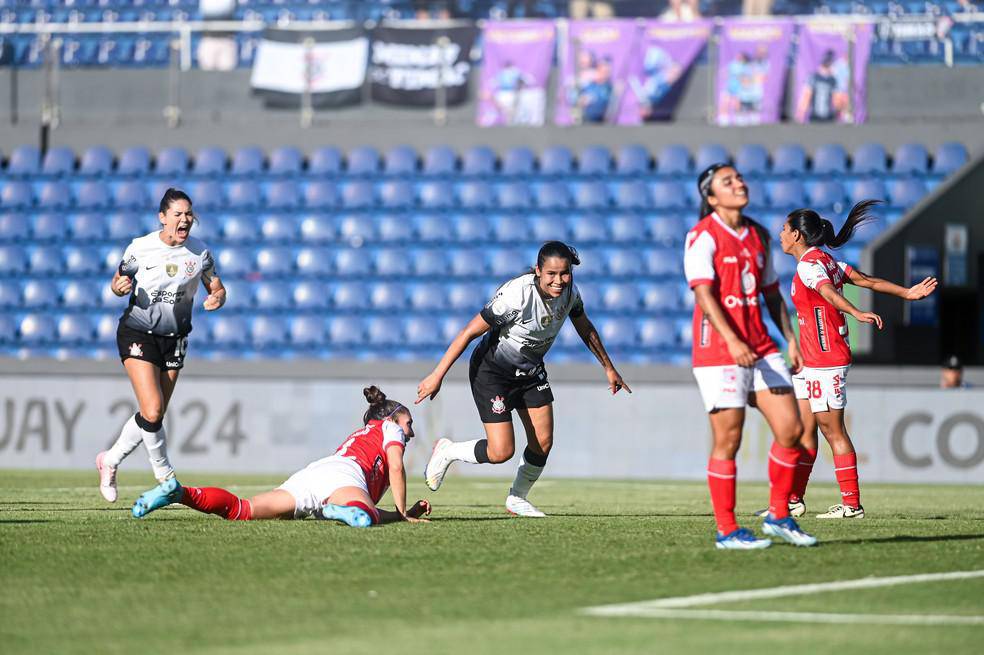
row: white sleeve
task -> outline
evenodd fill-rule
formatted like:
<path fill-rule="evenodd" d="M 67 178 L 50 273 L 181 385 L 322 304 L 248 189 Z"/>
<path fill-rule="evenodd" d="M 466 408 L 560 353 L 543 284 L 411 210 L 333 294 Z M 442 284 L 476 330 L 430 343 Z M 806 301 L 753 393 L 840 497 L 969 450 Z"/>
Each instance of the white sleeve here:
<path fill-rule="evenodd" d="M 404 448 L 406 443 L 405 434 L 401 427 L 391 420 L 385 420 L 382 424 L 383 437 L 382 446 L 384 451 L 389 446 L 394 444 Z"/>
<path fill-rule="evenodd" d="M 132 277 L 139 271 L 139 264 L 135 252 L 134 242 L 131 242 L 127 247 L 123 255 L 120 263 L 118 269 L 120 275 Z"/>
<path fill-rule="evenodd" d="M 705 230 L 699 233 L 691 232 L 687 235 L 684 259 L 684 265 L 685 273 L 688 284 L 692 288 L 702 283 L 709 283 L 716 279 L 716 274 L 714 268 L 714 255 L 716 251 L 716 244 L 710 233 Z"/>
<path fill-rule="evenodd" d="M 850 274 L 856 268 L 846 262 L 840 261 L 837 264 L 843 274 L 844 274 L 845 278 L 849 278 Z"/>
<path fill-rule="evenodd" d="M 761 287 L 764 288 L 777 284 L 779 280 L 774 264 L 774 251 L 766 247 L 765 256 L 765 266 L 763 272 Z"/>
<path fill-rule="evenodd" d="M 520 277 L 502 285 L 481 311 L 482 318 L 490 325 L 494 327 L 500 327 L 513 322 L 522 312 L 523 306 L 523 285 Z"/>
<path fill-rule="evenodd" d="M 823 284 L 832 282 L 824 266 L 817 262 L 812 262 L 800 261 L 797 265 L 797 274 L 806 287 L 815 291 L 819 289 Z"/>
<path fill-rule="evenodd" d="M 568 315 L 572 318 L 576 318 L 584 314 L 584 307 L 582 298 L 576 285 L 572 284 L 571 291 L 572 296 Z"/>
<path fill-rule="evenodd" d="M 202 257 L 202 281 L 207 284 L 214 278 L 218 276 L 213 256 L 209 250 L 204 250 Z"/>

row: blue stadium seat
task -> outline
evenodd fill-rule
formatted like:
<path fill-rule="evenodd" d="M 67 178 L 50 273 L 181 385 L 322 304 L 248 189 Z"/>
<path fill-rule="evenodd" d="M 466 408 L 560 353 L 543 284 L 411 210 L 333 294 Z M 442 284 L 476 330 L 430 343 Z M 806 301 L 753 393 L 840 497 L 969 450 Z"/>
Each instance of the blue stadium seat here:
<path fill-rule="evenodd" d="M 260 227 L 260 231 L 265 241 L 270 242 L 291 243 L 297 240 L 297 225 L 291 217 L 280 214 L 272 214 L 264 217 L 261 222 Z"/>
<path fill-rule="evenodd" d="M 900 146 L 896 151 L 893 159 L 892 172 L 897 175 L 904 174 L 924 175 L 928 173 L 929 169 L 929 154 L 926 148 L 921 144 L 908 143 Z"/>
<path fill-rule="evenodd" d="M 51 343 L 55 341 L 57 337 L 57 326 L 55 321 L 51 315 L 47 314 L 28 314 L 21 319 L 19 327 L 20 339 L 21 343 L 29 345 L 47 343 Z"/>
<path fill-rule="evenodd" d="M 302 174 L 304 163 L 304 157 L 300 150 L 294 147 L 285 146 L 274 149 L 269 156 L 269 163 L 268 174 L 278 176 L 295 176 Z"/>
<path fill-rule="evenodd" d="M 16 213 L 8 213 L 0 214 L 0 242 L 17 242 L 29 239 L 31 234 L 31 225 L 33 221 L 25 214 L 20 212 Z"/>
<path fill-rule="evenodd" d="M 63 344 L 80 345 L 87 344 L 94 340 L 95 336 L 95 326 L 88 315 L 75 314 L 63 315 L 58 321 L 57 328 L 58 341 Z"/>
<path fill-rule="evenodd" d="M 281 276 L 290 274 L 293 270 L 293 265 L 294 259 L 290 249 L 283 247 L 262 247 L 257 250 L 256 257 L 256 261 L 257 271 L 263 275 L 272 276 Z"/>
<path fill-rule="evenodd" d="M 867 199 L 883 200 L 888 198 L 884 183 L 879 178 L 862 178 L 849 187 L 850 202 L 854 204 Z"/>
<path fill-rule="evenodd" d="M 590 182 L 579 182 L 574 184 L 574 202 L 577 209 L 584 210 L 596 210 L 607 209 L 610 205 L 610 201 L 608 188 L 603 182 Z"/>
<path fill-rule="evenodd" d="M 457 169 L 457 156 L 454 150 L 447 146 L 435 146 L 428 149 L 425 154 L 423 160 L 423 174 L 430 176 L 449 176 L 455 173 Z"/>
<path fill-rule="evenodd" d="M 507 214 L 493 217 L 492 222 L 492 231 L 497 242 L 522 242 L 531 239 L 531 228 L 529 219 L 526 216 L 518 214 Z"/>
<path fill-rule="evenodd" d="M 18 325 L 13 316 L 8 314 L 0 314 L 0 344 L 12 344 L 16 341 Z"/>
<path fill-rule="evenodd" d="M 85 280 L 76 280 L 74 279 L 67 282 L 61 292 L 61 302 L 64 307 L 71 309 L 90 309 L 98 307 L 101 303 L 101 295 L 103 287 L 109 289 L 109 285 L 105 283 Z"/>
<path fill-rule="evenodd" d="M 31 235 L 35 241 L 54 242 L 60 242 L 67 239 L 69 232 L 68 225 L 65 214 L 56 212 L 37 214 L 33 220 Z"/>
<path fill-rule="evenodd" d="M 22 303 L 24 307 L 32 310 L 43 309 L 54 307 L 59 304 L 60 296 L 58 289 L 53 281 L 42 279 L 30 279 L 25 282 L 22 291 Z"/>
<path fill-rule="evenodd" d="M 776 175 L 801 175 L 805 173 L 807 168 L 807 156 L 803 147 L 797 144 L 786 144 L 778 147 L 773 151 L 772 158 L 772 173 Z"/>
<path fill-rule="evenodd" d="M 109 344 L 115 343 L 119 319 L 118 314 L 104 314 L 98 315 L 96 322 L 96 341 L 100 343 Z"/>
<path fill-rule="evenodd" d="M 887 157 L 884 147 L 880 144 L 872 143 L 868 143 L 860 146 L 854 150 L 852 161 L 852 172 L 855 174 L 871 174 L 882 175 L 887 172 L 887 165 L 886 161 Z"/>
<path fill-rule="evenodd" d="M 405 248 L 381 248 L 374 251 L 375 257 L 374 266 L 377 275 L 388 277 L 403 277 L 411 274 L 412 265 Z"/>
<path fill-rule="evenodd" d="M 287 343 L 289 334 L 287 320 L 279 316 L 258 316 L 251 320 L 249 326 L 250 341 L 253 347 L 260 349 L 271 349 L 281 347 Z"/>
<path fill-rule="evenodd" d="M 425 249 L 414 249 L 412 256 L 413 271 L 415 275 L 424 277 L 445 275 L 449 267 L 449 263 L 445 252 L 441 250 L 427 248 Z"/>
<path fill-rule="evenodd" d="M 323 147 L 315 150 L 308 158 L 308 173 L 312 175 L 321 176 L 334 176 L 341 173 L 343 165 L 343 156 L 339 149 L 332 147 Z"/>
<path fill-rule="evenodd" d="M 245 319 L 240 316 L 219 314 L 211 319 L 211 340 L 215 348 L 231 349 L 242 348 L 250 343 L 249 327 Z"/>
<path fill-rule="evenodd" d="M 189 165 L 189 160 L 187 151 L 183 148 L 179 147 L 167 147 L 158 152 L 155 162 L 154 170 L 155 174 L 162 176 L 178 176 L 183 175 L 188 171 Z M 121 159 L 120 169 L 124 167 Z M 131 174 L 142 174 L 137 172 Z"/>
<path fill-rule="evenodd" d="M 403 180 L 387 180 L 380 185 L 379 195 L 381 206 L 388 209 L 404 209 L 413 207 L 415 203 L 415 195 L 413 186 L 410 182 Z"/>
<path fill-rule="evenodd" d="M 968 161 L 968 153 L 963 143 L 953 142 L 942 144 L 936 148 L 933 158 L 932 173 L 940 175 L 949 175 L 960 169 Z"/>
<path fill-rule="evenodd" d="M 378 283 L 373 285 L 370 291 L 370 301 L 373 309 L 384 311 L 398 311 L 404 309 L 407 303 L 406 286 L 401 283 Z"/>
<path fill-rule="evenodd" d="M 137 210 L 142 210 L 146 211 L 150 205 L 146 193 L 145 185 L 137 181 L 124 181 L 117 186 L 114 195 L 113 205 L 118 209 Z M 193 196 L 193 201 L 196 207 L 199 206 Z M 79 202 L 81 205 L 82 195 L 80 191 Z"/>
<path fill-rule="evenodd" d="M 531 263 L 522 253 L 515 249 L 511 248 L 507 249 L 496 249 L 491 251 L 488 256 L 489 269 L 492 275 L 496 277 L 505 279 L 514 277 L 522 274 L 529 269 Z"/>
<path fill-rule="evenodd" d="M 839 181 L 831 179 L 818 182 L 808 186 L 809 203 L 812 208 L 821 212 L 825 210 L 832 209 L 840 211 L 845 200 L 845 193 L 842 185 Z"/>
<path fill-rule="evenodd" d="M 340 217 L 338 224 L 338 235 L 339 239 L 347 242 L 356 247 L 368 242 L 374 242 L 377 238 L 375 224 L 369 215 L 358 214 L 351 214 Z"/>
<path fill-rule="evenodd" d="M 488 239 L 491 230 L 488 219 L 483 214 L 467 214 L 456 217 L 454 221 L 455 237 L 458 241 L 465 243 L 470 243 L 481 242 Z"/>
<path fill-rule="evenodd" d="M 609 252 L 607 256 L 607 261 L 609 274 L 615 277 L 638 277 L 645 272 L 645 266 L 642 254 L 637 249 L 614 249 Z"/>
<path fill-rule="evenodd" d="M 498 187 L 498 205 L 501 209 L 513 211 L 524 211 L 530 209 L 533 205 L 532 199 L 529 188 L 525 182 L 508 182 Z"/>
<path fill-rule="evenodd" d="M 336 185 L 326 181 L 315 180 L 307 184 L 304 189 L 304 206 L 309 209 L 314 210 L 328 210 L 333 209 L 339 206 L 339 199 Z"/>
<path fill-rule="evenodd" d="M 301 194 L 297 184 L 292 181 L 284 180 L 272 182 L 267 189 L 266 198 L 266 204 L 269 209 L 280 211 L 292 211 L 300 208 L 301 204 Z"/>
<path fill-rule="evenodd" d="M 46 152 L 42 162 L 41 173 L 46 176 L 61 177 L 71 175 L 75 169 L 75 154 L 70 148 L 64 147 L 56 147 L 50 149 Z"/>
<path fill-rule="evenodd" d="M 626 243 L 640 243 L 646 240 L 647 233 L 646 226 L 642 217 L 634 214 L 620 214 L 611 218 L 610 225 L 611 240 L 615 242 Z"/>
<path fill-rule="evenodd" d="M 563 210 L 569 208 L 571 204 L 570 192 L 566 183 L 560 182 L 550 182 L 541 184 L 536 187 L 536 206 L 542 210 Z"/>
<path fill-rule="evenodd" d="M 337 251 L 335 258 L 335 264 L 334 269 L 339 276 L 350 277 L 363 277 L 370 274 L 372 266 L 371 253 L 365 250 L 359 249 L 350 248 Z"/>
<path fill-rule="evenodd" d="M 569 225 L 569 236 L 576 244 L 580 244 L 596 242 L 600 243 L 609 240 L 607 223 L 602 216 L 594 214 L 575 214 L 567 221 L 548 219 L 550 222 L 534 226 L 534 235 L 539 241 L 554 240 L 567 241 Z"/>
<path fill-rule="evenodd" d="M 43 183 L 38 194 L 38 206 L 42 209 L 48 209 L 55 210 L 66 209 L 72 206 L 73 201 L 70 187 L 67 183 L 59 181 Z"/>
<path fill-rule="evenodd" d="M 10 279 L 0 279 L 0 308 L 12 308 L 21 306 L 22 298 L 22 293 L 20 285 L 17 281 Z"/>
<path fill-rule="evenodd" d="M 679 284 L 665 282 L 663 283 L 647 283 L 643 285 L 641 289 L 642 303 L 645 310 L 650 313 L 660 313 L 675 312 L 679 310 L 681 306 L 681 300 L 679 290 Z"/>
<path fill-rule="evenodd" d="M 888 195 L 891 206 L 903 210 L 909 210 L 923 198 L 927 192 L 925 184 L 921 179 L 916 178 L 914 179 L 899 179 L 891 181 L 888 185 Z"/>
<path fill-rule="evenodd" d="M 747 144 L 739 147 L 736 154 L 734 163 L 738 171 L 744 176 L 748 177 L 764 175 L 768 173 L 770 166 L 769 155 L 768 151 L 764 146 L 757 144 Z"/>
<path fill-rule="evenodd" d="M 387 175 L 402 176 L 407 176 L 415 174 L 418 168 L 418 156 L 416 151 L 410 146 L 398 146 L 389 150 L 385 156 L 384 167 L 384 171 Z"/>
<path fill-rule="evenodd" d="M 217 261 L 218 270 L 223 278 L 227 276 L 241 276 L 253 273 L 255 272 L 254 258 L 252 251 L 247 248 L 238 248 L 226 247 L 219 250 Z"/>
<path fill-rule="evenodd" d="M 534 174 L 536 166 L 536 158 L 533 152 L 529 148 L 523 147 L 516 147 L 508 150 L 503 157 L 502 163 L 501 174 L 508 176 L 520 176 L 527 177 Z"/>
<path fill-rule="evenodd" d="M 221 232 L 223 240 L 232 243 L 243 243 L 255 241 L 259 230 L 253 217 L 247 214 L 231 214 L 220 218 L 221 224 Z"/>
<path fill-rule="evenodd" d="M 615 158 L 615 170 L 617 174 L 626 176 L 631 175 L 640 175 L 647 174 L 652 167 L 652 158 L 647 148 L 638 144 L 631 144 L 621 147 L 618 151 Z"/>
<path fill-rule="evenodd" d="M 619 209 L 628 210 L 643 210 L 648 209 L 651 205 L 651 201 L 649 191 L 645 183 L 641 181 L 635 180 L 617 184 L 615 187 L 615 204 Z"/>
<path fill-rule="evenodd" d="M 80 175 L 89 176 L 105 176 L 113 174 L 114 157 L 113 153 L 106 146 L 94 146 L 86 149 L 81 157 L 78 171 Z"/>
<path fill-rule="evenodd" d="M 656 158 L 656 172 L 661 175 L 688 175 L 692 173 L 692 168 L 690 154 L 686 146 L 680 145 L 670 145 L 661 149 Z"/>
<path fill-rule="evenodd" d="M 652 183 L 652 206 L 657 209 L 667 210 L 670 209 L 680 209 L 687 206 L 686 193 L 681 183 L 672 181 L 663 180 Z"/>
<path fill-rule="evenodd" d="M 353 181 L 342 184 L 342 206 L 347 209 L 365 209 L 371 207 L 375 202 L 373 185 L 367 181 Z"/>
<path fill-rule="evenodd" d="M 654 242 L 667 247 L 682 244 L 688 228 L 684 224 L 684 222 L 680 216 L 675 214 L 657 214 L 646 218 L 650 236 Z"/>
<path fill-rule="evenodd" d="M 287 285 L 281 282 L 261 281 L 254 284 L 253 295 L 255 307 L 259 310 L 263 311 L 276 312 L 287 309 L 291 306 L 292 294 Z"/>
<path fill-rule="evenodd" d="M 403 321 L 387 316 L 385 317 L 375 316 L 369 318 L 366 322 L 366 337 L 369 345 L 384 347 L 391 347 L 404 344 L 404 339 L 403 329 L 404 327 Z"/>
<path fill-rule="evenodd" d="M 802 183 L 798 180 L 778 180 L 770 184 L 770 204 L 773 208 L 788 210 L 803 207 L 805 203 L 805 195 Z"/>
<path fill-rule="evenodd" d="M 478 285 L 466 282 L 454 283 L 447 286 L 448 300 L 448 304 L 451 309 L 464 312 L 478 313 L 489 300 L 487 296 Z"/>
<path fill-rule="evenodd" d="M 374 175 L 380 170 L 380 157 L 378 151 L 374 148 L 367 146 L 353 148 L 349 153 L 347 159 L 347 166 L 346 170 L 349 175 Z"/>
<path fill-rule="evenodd" d="M 333 258 L 329 250 L 317 248 L 301 248 L 297 253 L 295 259 L 295 266 L 299 275 L 306 276 L 326 276 L 331 274 L 333 270 Z"/>
<path fill-rule="evenodd" d="M 649 349 L 667 349 L 677 347 L 677 332 L 674 324 L 670 321 L 658 318 L 648 318 L 640 321 L 638 331 L 638 346 Z"/>
<path fill-rule="evenodd" d="M 216 147 L 202 147 L 195 155 L 192 169 L 192 173 L 197 176 L 210 177 L 224 175 L 228 167 L 228 160 L 226 152 L 220 148 Z M 258 153 L 262 159 L 262 152 Z"/>
<path fill-rule="evenodd" d="M 441 322 L 441 343 L 450 343 L 461 331 L 467 324 L 471 318 L 471 314 L 467 316 L 452 316 L 447 318 Z"/>
<path fill-rule="evenodd" d="M 109 186 L 105 183 L 101 181 L 88 181 L 81 184 L 78 190 L 75 202 L 75 206 L 84 210 L 99 210 L 109 208 L 112 204 L 112 197 Z"/>
<path fill-rule="evenodd" d="M 0 205 L 5 210 L 22 210 L 29 209 L 34 203 L 33 191 L 30 184 L 26 182 L 16 181 L 9 181 L 5 183 L 0 191 Z"/>
<path fill-rule="evenodd" d="M 245 279 L 230 279 L 231 272 L 220 269 L 222 276 L 222 280 L 227 293 L 227 300 L 223 309 L 226 311 L 233 311 L 252 310 L 255 306 L 255 284 Z"/>
<path fill-rule="evenodd" d="M 415 317 L 408 318 L 404 327 L 404 332 L 407 344 L 413 347 L 436 347 L 445 345 L 441 333 L 435 327 L 433 319 L 429 317 Z"/>
<path fill-rule="evenodd" d="M 412 284 L 409 289 L 409 302 L 412 309 L 423 312 L 429 312 L 437 310 L 443 310 L 447 308 L 448 304 L 446 289 L 444 285 L 435 283 Z M 433 320 L 428 316 L 428 320 Z"/>
<path fill-rule="evenodd" d="M 496 169 L 496 162 L 497 158 L 495 153 L 492 149 L 485 146 L 480 146 L 467 149 L 462 158 L 462 171 L 465 176 L 488 176 L 494 174 Z"/>
<path fill-rule="evenodd" d="M 65 268 L 66 272 L 73 275 L 90 275 L 102 272 L 105 263 L 89 248 L 78 246 L 68 246 L 63 249 Z"/>
<path fill-rule="evenodd" d="M 640 306 L 640 300 L 639 289 L 631 283 L 609 284 L 603 292 L 603 306 L 606 311 L 615 312 L 636 312 Z"/>
<path fill-rule="evenodd" d="M 265 156 L 263 152 L 260 148 L 253 146 L 248 146 L 236 150 L 233 154 L 231 165 L 229 173 L 236 176 L 258 176 L 264 173 L 265 163 Z M 196 158 L 196 168 L 198 164 L 198 158 Z M 215 174 L 221 174 L 220 170 Z"/>
<path fill-rule="evenodd" d="M 829 143 L 818 146 L 814 152 L 812 163 L 812 173 L 822 175 L 834 174 L 841 175 L 846 173 L 848 169 L 848 156 L 846 150 L 839 144 Z"/>
<path fill-rule="evenodd" d="M 404 243 L 413 240 L 413 228 L 410 220 L 401 213 L 396 214 L 390 214 L 378 215 L 374 217 L 377 224 L 377 234 L 380 241 L 391 243 Z"/>
<path fill-rule="evenodd" d="M 298 348 L 312 348 L 322 346 L 326 341 L 326 327 L 324 319 L 319 316 L 305 315 L 291 317 L 288 327 L 290 344 Z"/>
<path fill-rule="evenodd" d="M 648 249 L 642 253 L 645 263 L 643 270 L 647 272 L 650 276 L 659 277 L 672 277 L 679 280 L 680 271 L 683 271 L 682 252 L 679 248 L 665 248 L 663 249 Z"/>
<path fill-rule="evenodd" d="M 565 146 L 552 146 L 545 149 L 540 153 L 539 162 L 540 175 L 549 176 L 566 176 L 572 174 L 574 167 L 574 158 L 570 149 Z"/>
<path fill-rule="evenodd" d="M 40 150 L 32 146 L 18 146 L 11 151 L 4 174 L 9 177 L 16 177 L 35 176 L 40 172 L 41 166 Z"/>
<path fill-rule="evenodd" d="M 452 222 L 450 218 L 444 215 L 438 214 L 420 214 L 414 218 L 415 229 L 420 242 L 435 242 L 450 241 L 454 232 Z"/>
<path fill-rule="evenodd" d="M 694 171 L 699 172 L 714 164 L 731 162 L 731 158 L 730 154 L 726 148 L 719 144 L 706 144 L 698 147 L 695 157 Z"/>
<path fill-rule="evenodd" d="M 329 342 L 333 346 L 357 346 L 363 344 L 366 339 L 365 326 L 362 320 L 356 317 L 348 316 L 336 316 L 328 319 L 328 324 L 327 329 Z"/>
<path fill-rule="evenodd" d="M 612 157 L 610 152 L 605 146 L 588 146 L 581 150 L 578 157 L 577 167 L 579 175 L 594 176 L 604 176 L 608 175 L 612 167 Z"/>
<path fill-rule="evenodd" d="M 147 175 L 151 168 L 151 155 L 149 150 L 144 147 L 133 147 L 125 149 L 120 157 L 116 171 L 118 175 L 135 177 Z"/>
<path fill-rule="evenodd" d="M 108 223 L 108 231 L 107 238 L 116 241 L 127 241 L 143 234 L 143 225 L 138 215 L 133 213 L 122 213 L 118 212 L 110 215 Z"/>
<path fill-rule="evenodd" d="M 796 271 L 796 260 L 792 257 L 785 254 L 776 246 L 772 251 L 773 262 L 775 269 L 781 280 L 787 280 L 791 278 Z M 781 288 L 788 288 L 788 284 L 781 284 Z"/>
<path fill-rule="evenodd" d="M 493 188 L 489 183 L 478 181 L 471 181 L 461 184 L 458 188 L 458 197 L 461 207 L 473 210 L 482 210 L 492 208 L 495 202 Z"/>
<path fill-rule="evenodd" d="M 343 282 L 335 284 L 331 294 L 332 303 L 335 308 L 341 310 L 361 310 L 368 309 L 370 304 L 370 293 L 368 287 L 361 282 Z"/>
<path fill-rule="evenodd" d="M 461 249 L 452 250 L 449 254 L 450 270 L 452 275 L 459 277 L 473 277 L 487 274 L 488 270 L 488 264 L 482 250 L 461 248 Z"/>
<path fill-rule="evenodd" d="M 294 285 L 292 293 L 292 297 L 294 305 L 297 310 L 322 310 L 328 307 L 330 298 L 328 288 L 322 283 L 315 280 L 303 280 Z"/>
<path fill-rule="evenodd" d="M 629 318 L 604 318 L 599 321 L 599 331 L 606 347 L 614 350 L 631 348 L 636 345 L 637 337 L 637 330 L 635 322 Z"/>
<path fill-rule="evenodd" d="M 27 269 L 34 275 L 58 275 L 64 272 L 65 268 L 65 258 L 61 248 L 57 246 L 41 246 L 30 251 L 27 261 Z"/>
<path fill-rule="evenodd" d="M 541 243 L 552 240 L 566 241 L 569 233 L 567 220 L 559 215 L 548 214 L 546 215 L 536 215 L 530 218 L 533 239 Z M 578 242 L 583 240 L 577 237 Z M 598 220 L 596 216 L 591 218 Z"/>
<path fill-rule="evenodd" d="M 453 188 L 450 183 L 444 181 L 434 180 L 422 183 L 419 190 L 420 202 L 421 206 L 427 209 L 447 209 L 454 206 L 454 193 Z"/>

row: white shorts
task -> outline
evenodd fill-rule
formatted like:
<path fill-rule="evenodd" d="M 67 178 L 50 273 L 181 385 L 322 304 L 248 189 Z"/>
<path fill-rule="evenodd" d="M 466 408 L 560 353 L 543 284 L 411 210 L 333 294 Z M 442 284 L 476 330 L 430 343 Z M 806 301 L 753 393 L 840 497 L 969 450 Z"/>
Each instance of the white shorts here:
<path fill-rule="evenodd" d="M 360 488 L 369 495 L 364 473 L 357 463 L 345 457 L 331 456 L 315 462 L 292 475 L 279 488 L 291 494 L 295 500 L 295 518 L 304 518 L 310 516 L 339 488 L 352 486 Z"/>
<path fill-rule="evenodd" d="M 793 386 L 788 368 L 781 354 L 773 353 L 756 361 L 754 367 L 747 368 L 736 365 L 694 367 L 693 370 L 707 413 L 716 409 L 743 408 L 748 405 L 748 396 L 751 391 L 762 391 L 768 389 L 788 389 Z"/>
<path fill-rule="evenodd" d="M 809 400 L 812 412 L 816 413 L 826 411 L 830 409 L 839 410 L 846 408 L 847 397 L 846 390 L 849 366 L 826 368 L 813 368 L 805 367 L 793 377 L 794 392 L 798 400 L 805 399 Z"/>

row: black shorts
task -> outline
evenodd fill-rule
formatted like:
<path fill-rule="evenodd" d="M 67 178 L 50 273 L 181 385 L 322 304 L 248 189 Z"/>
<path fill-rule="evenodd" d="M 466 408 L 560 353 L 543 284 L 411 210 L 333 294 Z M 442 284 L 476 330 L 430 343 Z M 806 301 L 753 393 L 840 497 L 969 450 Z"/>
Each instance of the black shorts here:
<path fill-rule="evenodd" d="M 474 400 L 483 423 L 493 423 L 508 422 L 512 421 L 511 410 L 519 408 L 532 408 L 541 407 L 552 403 L 554 399 L 545 369 L 542 365 L 529 373 L 515 369 L 504 369 L 488 360 L 481 348 L 476 348 L 470 361 L 469 378 Z"/>
<path fill-rule="evenodd" d="M 186 336 L 161 336 L 136 330 L 120 322 L 117 332 L 117 343 L 121 361 L 131 358 L 149 362 L 162 370 L 178 370 L 183 367 L 186 353 L 188 340 Z"/>

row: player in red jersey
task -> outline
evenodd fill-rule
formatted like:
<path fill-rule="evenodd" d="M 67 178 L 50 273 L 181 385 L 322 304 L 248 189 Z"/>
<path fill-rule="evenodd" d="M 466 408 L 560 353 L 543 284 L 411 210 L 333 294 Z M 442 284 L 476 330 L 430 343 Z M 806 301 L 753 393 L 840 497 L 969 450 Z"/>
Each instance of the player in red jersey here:
<path fill-rule="evenodd" d="M 742 214 L 749 201 L 748 189 L 738 171 L 728 164 L 716 164 L 703 171 L 697 181 L 702 200 L 701 219 L 687 236 L 684 263 L 686 277 L 696 299 L 693 323 L 693 369 L 710 421 L 714 441 L 707 470 L 710 493 L 718 530 L 716 547 L 726 549 L 757 549 L 772 545 L 770 540 L 756 538 L 750 530 L 739 527 L 735 518 L 736 476 L 735 458 L 740 445 L 746 405 L 751 394 L 775 436 L 769 459 L 770 496 L 769 511 L 763 522 L 763 531 L 795 545 L 812 546 L 817 540 L 801 530 L 787 510 L 803 431 L 793 394 L 789 371 L 763 322 L 760 299 L 763 295 L 770 316 L 789 341 L 789 355 L 795 369 L 799 367 L 800 357 L 770 255 L 768 234 L 759 224 Z"/>
<path fill-rule="evenodd" d="M 779 236 L 783 251 L 797 259 L 798 263 L 792 286 L 792 296 L 800 327 L 799 342 L 804 368 L 793 377 L 794 387 L 805 429 L 790 504 L 791 511 L 797 515 L 805 512 L 804 494 L 818 449 L 817 426 L 821 429 L 831 448 L 836 476 L 843 500 L 817 518 L 864 518 L 864 512 L 860 500 L 856 452 L 846 428 L 844 417 L 847 395 L 847 375 L 852 359 L 845 313 L 860 321 L 882 327 L 882 319 L 874 313 L 861 311 L 841 295 L 843 286 L 847 283 L 913 301 L 929 296 L 937 287 L 937 279 L 929 277 L 908 289 L 878 278 L 867 276 L 846 263 L 837 261 L 822 247 L 837 248 L 848 242 L 858 225 L 872 219 L 868 211 L 877 201 L 869 200 L 855 204 L 840 231 L 835 235 L 832 224 L 811 209 L 799 209 L 789 214 Z"/>
<path fill-rule="evenodd" d="M 376 386 L 362 390 L 370 406 L 363 418 L 364 426 L 350 435 L 332 455 L 312 463 L 292 476 L 278 488 L 247 499 L 240 498 L 223 489 L 213 487 L 195 488 L 175 484 L 165 489 L 163 484 L 144 494 L 134 507 L 134 516 L 139 518 L 160 507 L 177 502 L 202 512 L 216 514 L 230 520 L 287 519 L 316 518 L 341 521 L 355 528 L 398 521 L 425 521 L 422 516 L 431 513 L 427 500 L 419 500 L 410 508 L 406 509 L 406 489 L 403 456 L 406 443 L 413 438 L 412 417 L 407 407 L 386 397 Z M 378 509 L 377 504 L 391 483 L 396 511 Z"/>

